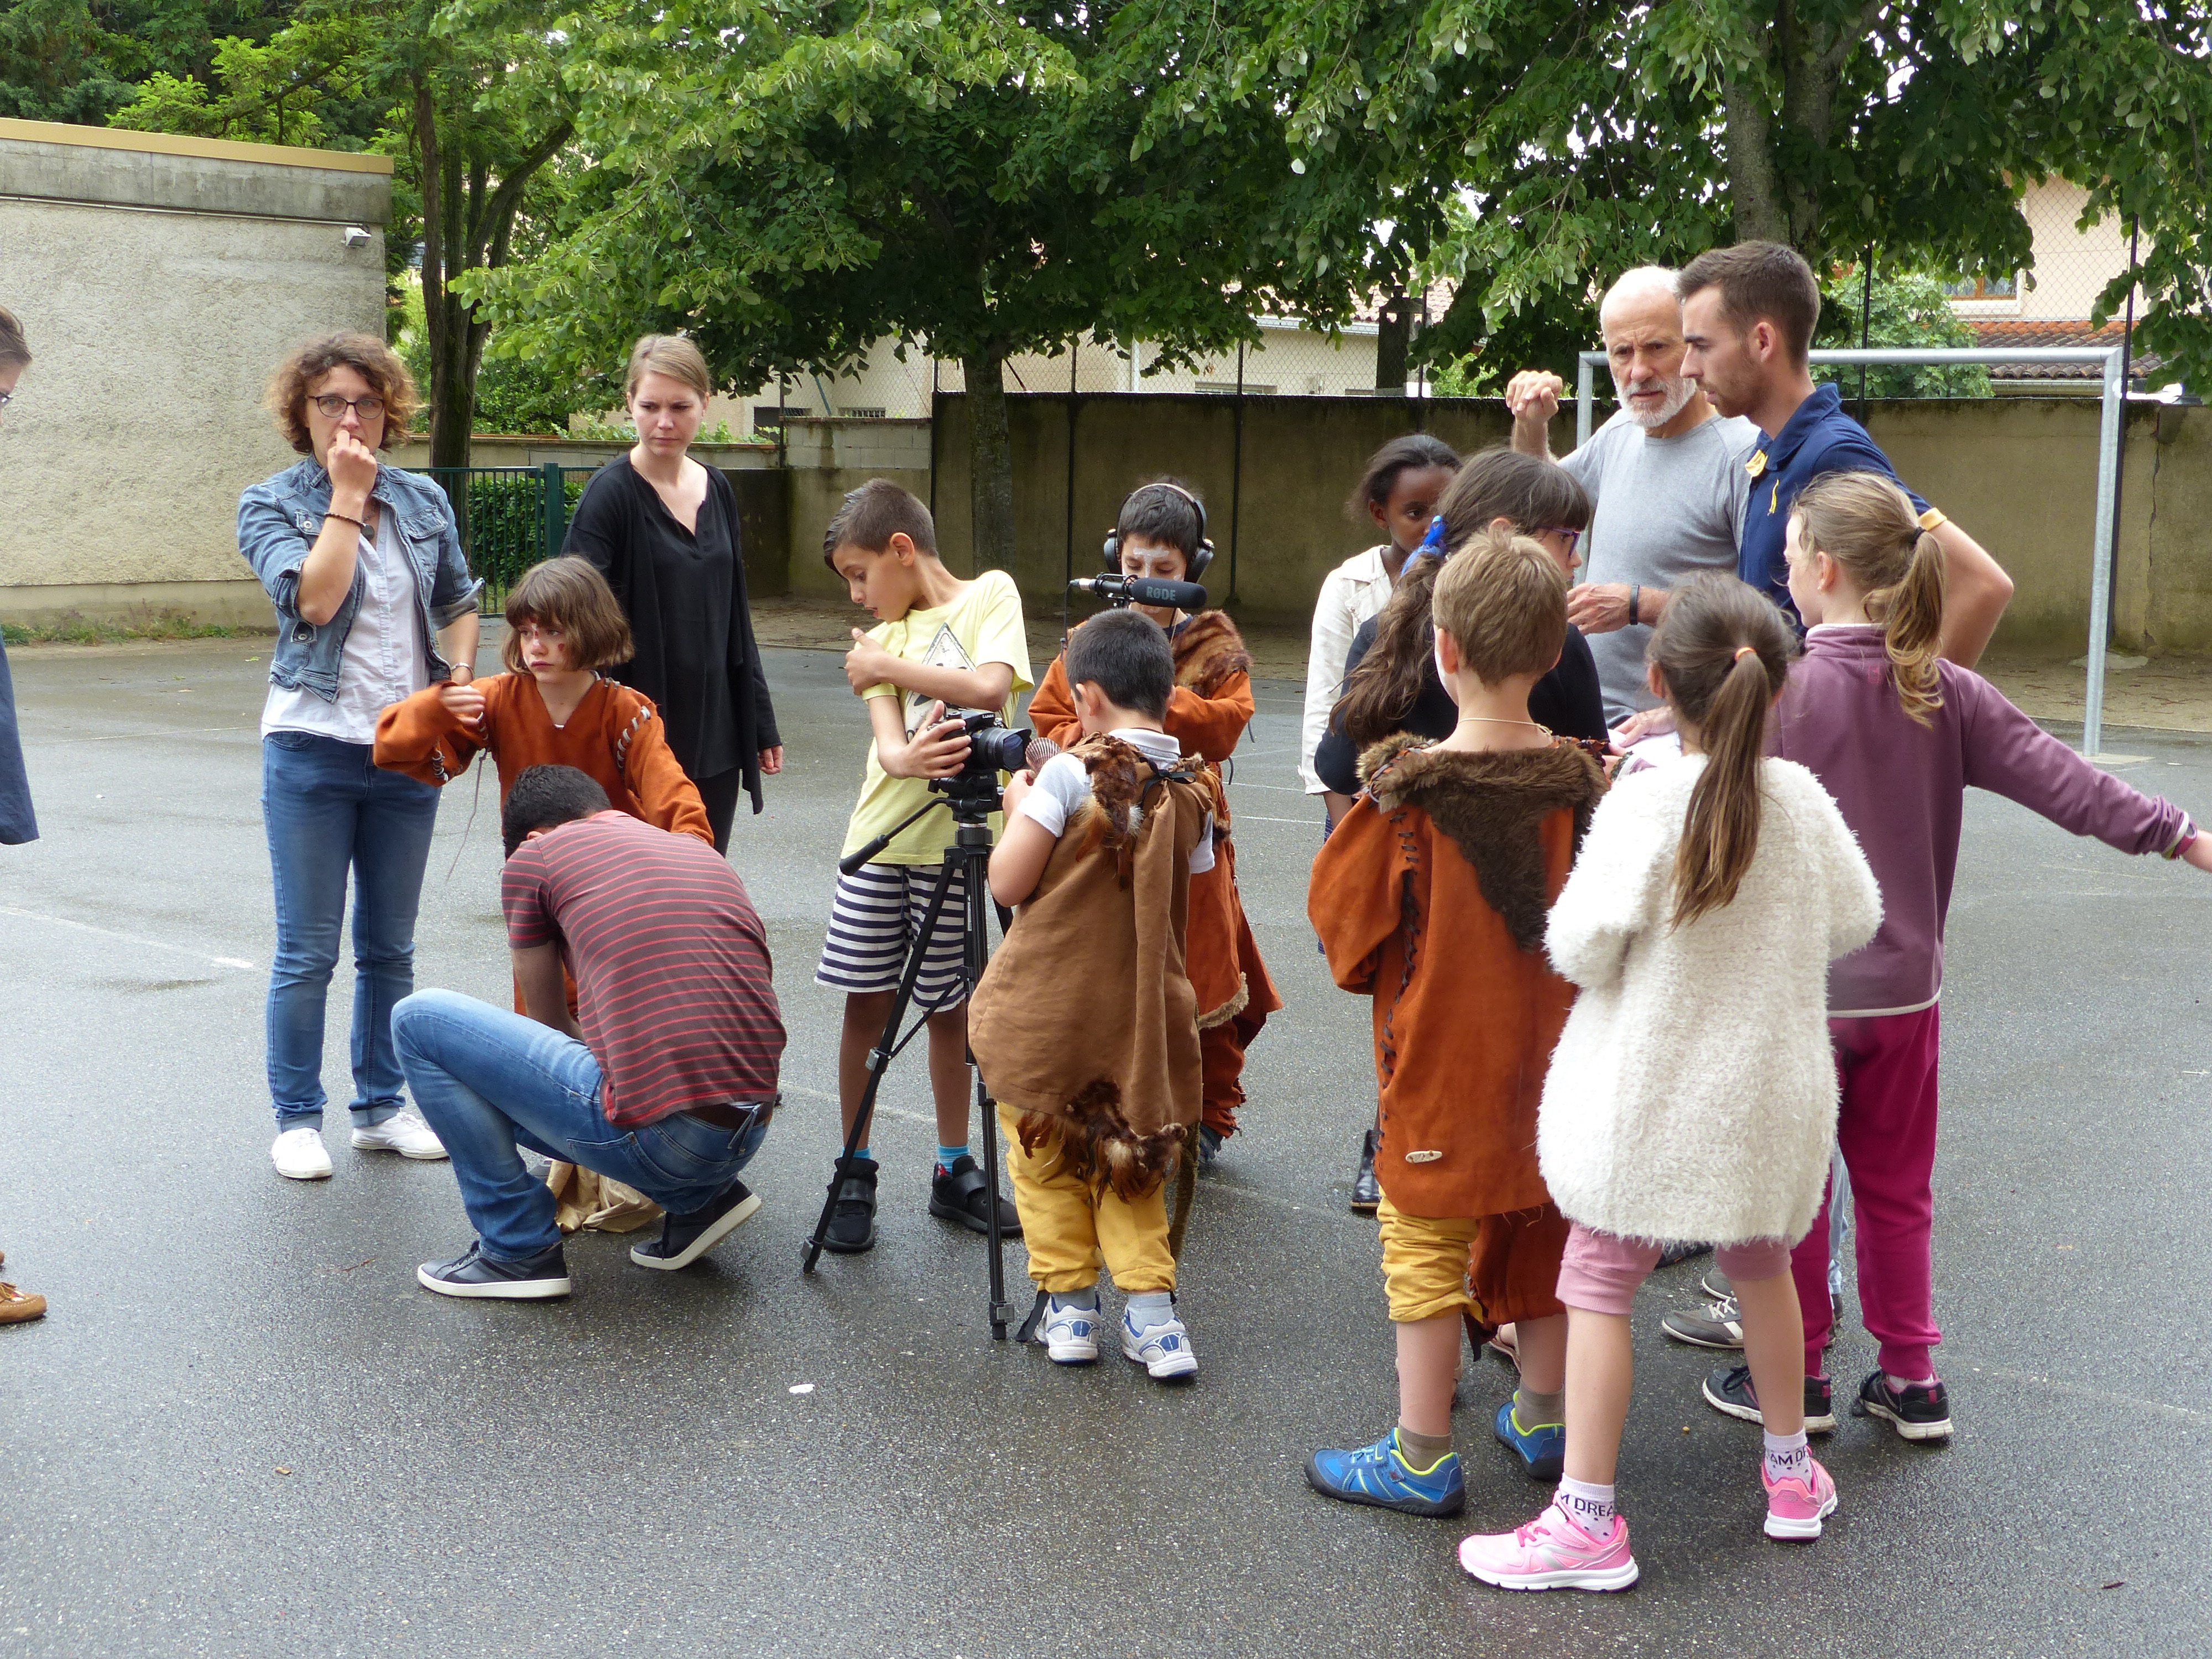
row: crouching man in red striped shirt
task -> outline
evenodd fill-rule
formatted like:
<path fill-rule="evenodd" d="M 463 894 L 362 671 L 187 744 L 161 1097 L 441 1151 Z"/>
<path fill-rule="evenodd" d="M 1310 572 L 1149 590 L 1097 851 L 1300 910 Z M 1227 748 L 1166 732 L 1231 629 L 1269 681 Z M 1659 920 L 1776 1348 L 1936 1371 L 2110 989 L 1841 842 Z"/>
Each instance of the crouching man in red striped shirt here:
<path fill-rule="evenodd" d="M 418 991 L 394 1008 L 395 1045 L 416 1104 L 447 1146 L 477 1241 L 463 1256 L 417 1269 L 424 1288 L 453 1297 L 535 1299 L 563 1297 L 571 1290 L 551 1192 L 526 1168 L 520 1148 L 585 1166 L 641 1190 L 668 1212 L 660 1237 L 632 1249 L 635 1264 L 669 1271 L 694 1262 L 760 1206 L 738 1174 L 760 1146 L 776 1105 L 779 1064 L 785 1041 L 762 921 L 726 859 L 694 836 L 672 835 L 612 809 L 600 786 L 578 769 L 544 764 L 522 772 L 501 811 L 506 862 L 501 896 L 514 968 L 529 1018 L 445 990 Z M 579 991 L 573 1018 L 563 991 L 564 963 Z"/>

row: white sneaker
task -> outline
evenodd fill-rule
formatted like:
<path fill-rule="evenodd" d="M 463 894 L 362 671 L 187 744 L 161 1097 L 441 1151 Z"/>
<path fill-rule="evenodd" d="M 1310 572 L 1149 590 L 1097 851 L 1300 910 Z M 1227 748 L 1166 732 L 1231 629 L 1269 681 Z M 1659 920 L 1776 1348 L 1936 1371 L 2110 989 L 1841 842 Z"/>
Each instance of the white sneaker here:
<path fill-rule="evenodd" d="M 1149 1327 L 1140 1333 L 1133 1328 L 1126 1314 L 1120 1326 L 1122 1352 L 1127 1359 L 1145 1365 L 1154 1380 L 1169 1380 L 1194 1375 L 1199 1364 L 1189 1343 L 1187 1330 L 1179 1318 L 1170 1316 L 1166 1322 Z"/>
<path fill-rule="evenodd" d="M 326 1179 L 332 1175 L 332 1164 L 319 1130 L 310 1126 L 279 1133 L 271 1146 L 271 1158 L 277 1173 L 286 1178 L 300 1181 Z"/>
<path fill-rule="evenodd" d="M 351 1133 L 351 1146 L 356 1150 L 392 1150 L 411 1160 L 440 1160 L 449 1156 L 434 1131 L 429 1128 L 417 1109 L 410 1105 L 380 1123 L 365 1127 L 356 1126 Z"/>
<path fill-rule="evenodd" d="M 1049 1302 L 1043 1333 L 1049 1358 L 1055 1364 L 1068 1365 L 1095 1364 L 1099 1352 L 1097 1335 L 1100 1311 L 1097 1308 L 1061 1307 Z"/>

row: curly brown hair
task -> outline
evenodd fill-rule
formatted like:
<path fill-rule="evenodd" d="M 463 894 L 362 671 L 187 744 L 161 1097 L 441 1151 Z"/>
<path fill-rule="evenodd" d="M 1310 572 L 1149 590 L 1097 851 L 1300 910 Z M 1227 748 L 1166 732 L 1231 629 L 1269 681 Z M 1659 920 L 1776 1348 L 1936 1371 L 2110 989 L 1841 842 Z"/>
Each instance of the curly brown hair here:
<path fill-rule="evenodd" d="M 353 368 L 385 402 L 384 427 L 379 447 L 385 448 L 413 437 L 410 422 L 421 404 L 416 386 L 404 362 L 384 340 L 368 334 L 349 331 L 312 340 L 295 349 L 278 367 L 270 380 L 265 399 L 287 441 L 298 453 L 311 454 L 313 448 L 306 410 L 309 388 L 327 374 L 339 368 Z"/>

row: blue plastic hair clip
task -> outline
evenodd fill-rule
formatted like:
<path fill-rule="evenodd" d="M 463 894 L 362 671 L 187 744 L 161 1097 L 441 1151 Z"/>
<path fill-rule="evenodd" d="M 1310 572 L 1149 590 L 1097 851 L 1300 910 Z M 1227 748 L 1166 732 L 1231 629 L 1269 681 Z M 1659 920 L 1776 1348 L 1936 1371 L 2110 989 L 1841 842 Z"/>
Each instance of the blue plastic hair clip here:
<path fill-rule="evenodd" d="M 1447 532 L 1444 518 L 1440 514 L 1433 517 L 1423 540 L 1407 562 L 1406 569 L 1409 570 L 1423 558 L 1443 558 Z"/>

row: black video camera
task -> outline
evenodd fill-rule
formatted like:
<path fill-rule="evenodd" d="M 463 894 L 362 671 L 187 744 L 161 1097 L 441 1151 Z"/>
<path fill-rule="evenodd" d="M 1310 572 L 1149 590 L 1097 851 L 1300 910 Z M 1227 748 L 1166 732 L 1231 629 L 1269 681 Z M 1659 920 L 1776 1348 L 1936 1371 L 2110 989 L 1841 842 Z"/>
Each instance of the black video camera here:
<path fill-rule="evenodd" d="M 1027 748 L 1034 734 L 1030 730 L 1007 727 L 995 712 L 963 711 L 946 714 L 947 720 L 957 720 L 965 731 L 971 744 L 960 771 L 949 777 L 931 780 L 929 787 L 951 798 L 958 817 L 959 809 L 982 804 L 986 812 L 997 810 L 1000 799 L 1000 775 L 1022 771 L 1028 764 Z"/>

